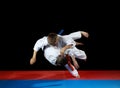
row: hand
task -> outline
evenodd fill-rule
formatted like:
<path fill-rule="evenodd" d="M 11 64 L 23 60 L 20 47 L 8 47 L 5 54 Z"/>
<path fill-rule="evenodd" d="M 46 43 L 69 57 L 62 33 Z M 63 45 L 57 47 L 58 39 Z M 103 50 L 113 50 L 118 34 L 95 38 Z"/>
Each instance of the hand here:
<path fill-rule="evenodd" d="M 36 62 L 36 58 L 31 58 L 30 61 L 30 65 L 32 65 Z"/>
<path fill-rule="evenodd" d="M 76 42 L 76 45 L 84 45 L 84 44 L 80 42 Z"/>
<path fill-rule="evenodd" d="M 89 36 L 90 35 L 86 32 L 83 31 L 81 32 L 84 37 L 88 38 Z"/>

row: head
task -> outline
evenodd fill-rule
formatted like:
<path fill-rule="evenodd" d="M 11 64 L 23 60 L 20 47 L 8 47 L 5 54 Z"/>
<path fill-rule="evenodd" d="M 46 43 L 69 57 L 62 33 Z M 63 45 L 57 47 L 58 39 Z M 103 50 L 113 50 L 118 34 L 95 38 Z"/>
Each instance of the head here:
<path fill-rule="evenodd" d="M 48 36 L 48 43 L 51 45 L 55 46 L 58 42 L 59 38 L 56 33 L 49 33 Z"/>
<path fill-rule="evenodd" d="M 56 63 L 57 66 L 65 66 L 63 65 L 67 64 L 67 59 L 63 56 L 59 55 L 57 58 Z"/>

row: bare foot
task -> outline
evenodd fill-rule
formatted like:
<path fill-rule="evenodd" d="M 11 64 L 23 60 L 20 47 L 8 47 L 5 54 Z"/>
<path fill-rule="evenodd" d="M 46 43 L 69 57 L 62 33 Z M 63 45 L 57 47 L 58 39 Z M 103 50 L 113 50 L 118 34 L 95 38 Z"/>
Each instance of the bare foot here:
<path fill-rule="evenodd" d="M 79 75 L 77 76 L 76 77 L 76 78 L 80 78 L 80 75 Z"/>

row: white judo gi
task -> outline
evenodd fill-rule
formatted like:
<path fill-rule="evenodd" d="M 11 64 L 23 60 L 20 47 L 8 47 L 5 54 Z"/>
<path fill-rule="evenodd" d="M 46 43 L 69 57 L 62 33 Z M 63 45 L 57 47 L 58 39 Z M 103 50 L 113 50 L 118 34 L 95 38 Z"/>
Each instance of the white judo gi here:
<path fill-rule="evenodd" d="M 74 58 L 82 59 L 86 59 L 87 58 L 86 53 L 82 50 L 76 48 L 75 46 L 76 44 L 74 40 L 79 39 L 83 36 L 81 35 L 80 31 L 75 32 L 71 33 L 68 35 L 62 35 L 64 36 L 58 35 L 60 37 L 57 45 L 56 46 L 52 46 L 48 44 L 47 37 L 48 36 L 44 36 L 43 38 L 38 39 L 36 43 L 35 44 L 33 49 L 36 51 L 40 50 L 38 49 L 42 49 L 47 46 L 48 46 L 44 51 L 44 55 L 45 57 L 51 64 L 56 65 L 55 63 L 56 63 L 57 58 L 56 58 L 59 54 L 60 56 L 60 49 L 64 47 L 65 45 L 69 45 L 72 44 L 73 45 L 72 48 L 66 50 L 65 53 L 65 54 L 69 54 L 70 56 L 74 55 L 76 57 Z"/>

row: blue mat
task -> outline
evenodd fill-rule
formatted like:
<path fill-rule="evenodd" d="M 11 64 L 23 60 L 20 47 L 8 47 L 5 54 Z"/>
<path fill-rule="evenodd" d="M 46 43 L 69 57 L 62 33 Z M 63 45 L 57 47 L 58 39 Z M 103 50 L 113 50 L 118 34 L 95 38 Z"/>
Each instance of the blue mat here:
<path fill-rule="evenodd" d="M 0 80 L 0 88 L 120 88 L 120 80 Z"/>

